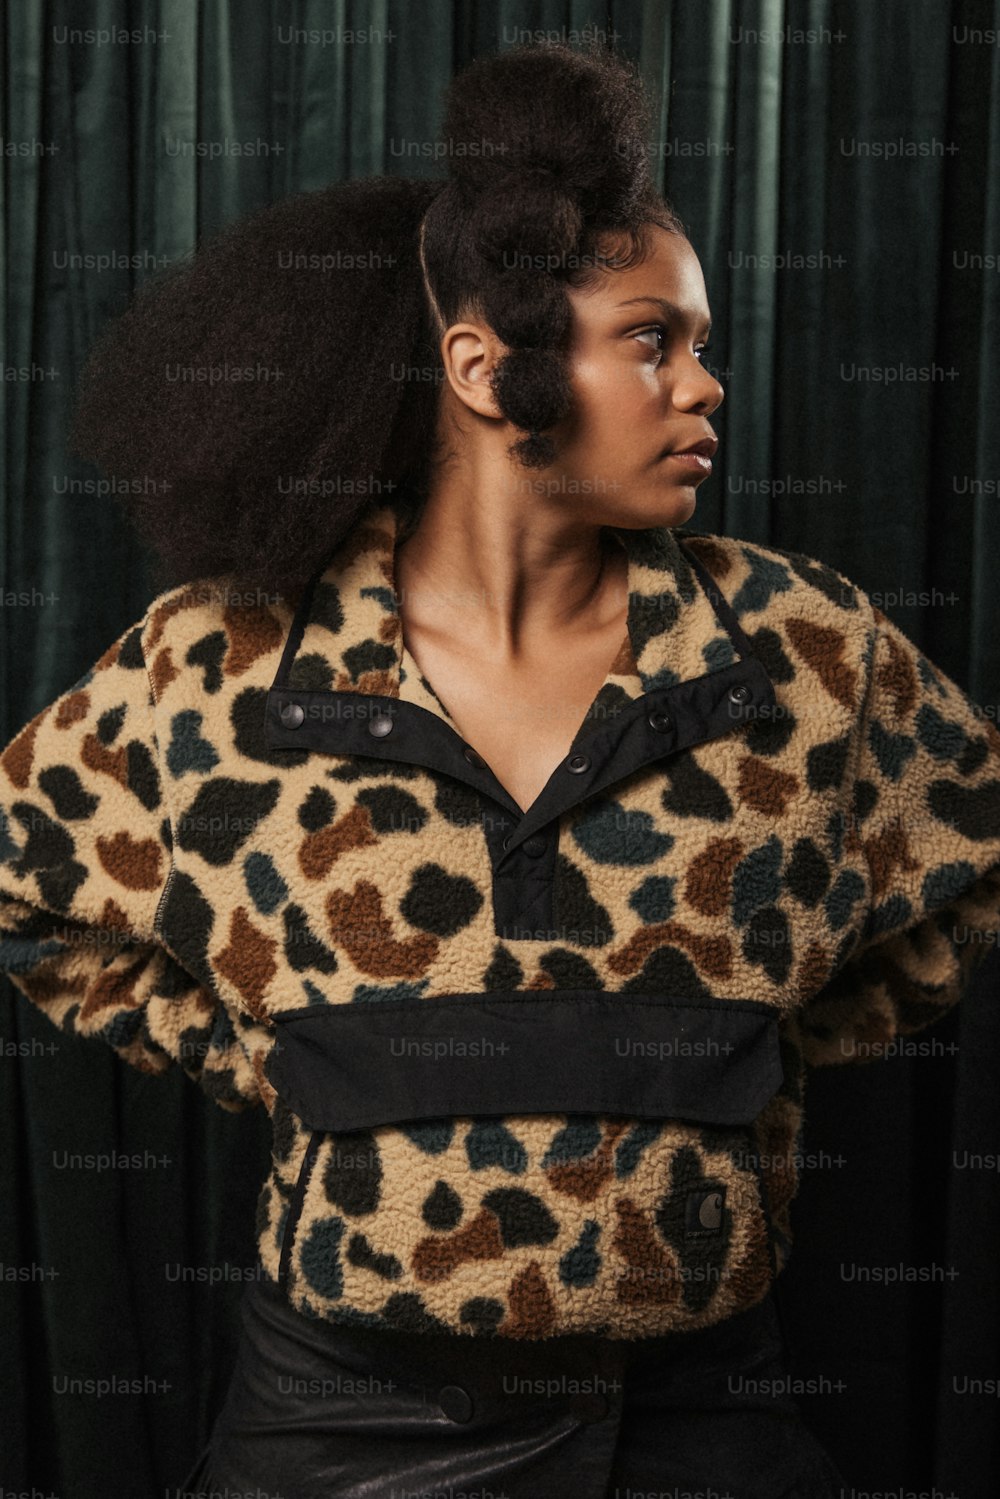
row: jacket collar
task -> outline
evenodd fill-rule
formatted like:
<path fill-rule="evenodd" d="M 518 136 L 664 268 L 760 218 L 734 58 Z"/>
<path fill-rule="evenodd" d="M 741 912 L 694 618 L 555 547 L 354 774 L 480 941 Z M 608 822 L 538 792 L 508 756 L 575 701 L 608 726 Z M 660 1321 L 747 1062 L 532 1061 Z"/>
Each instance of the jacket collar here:
<path fill-rule="evenodd" d="M 726 601 L 678 528 L 659 527 L 637 530 L 610 528 L 628 553 L 627 636 L 562 764 L 574 773 L 553 779 L 524 814 L 464 738 L 405 648 L 394 570 L 395 550 L 406 525 L 394 504 L 377 505 L 358 520 L 306 586 L 298 602 L 267 701 L 264 735 L 270 750 L 292 750 L 291 764 L 311 750 L 340 755 L 364 754 L 441 769 L 499 801 L 514 814 L 521 838 L 559 811 L 653 759 L 732 730 L 755 707 L 775 704 L 772 682 Z"/>

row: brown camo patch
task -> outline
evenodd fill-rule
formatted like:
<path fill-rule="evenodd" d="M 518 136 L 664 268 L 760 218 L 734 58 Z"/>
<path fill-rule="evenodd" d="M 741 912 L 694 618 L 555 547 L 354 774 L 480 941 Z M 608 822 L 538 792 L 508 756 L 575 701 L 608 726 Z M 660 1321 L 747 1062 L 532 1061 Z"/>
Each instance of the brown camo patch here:
<path fill-rule="evenodd" d="M 61 730 L 68 728 L 81 721 L 87 717 L 90 711 L 90 694 L 85 688 L 70 694 L 59 700 L 55 718 L 55 726 Z"/>
<path fill-rule="evenodd" d="M 730 908 L 732 874 L 745 853 L 743 842 L 735 837 L 713 839 L 689 864 L 684 887 L 684 900 L 703 916 L 725 916 Z"/>
<path fill-rule="evenodd" d="M 680 922 L 669 921 L 639 929 L 620 950 L 609 955 L 608 966 L 614 972 L 626 974 L 638 971 L 649 956 L 664 943 L 674 942 L 692 954 L 702 972 L 709 978 L 728 979 L 732 970 L 732 944 L 726 935 L 710 936 L 695 932 Z"/>
<path fill-rule="evenodd" d="M 299 848 L 299 865 L 306 877 L 311 880 L 323 879 L 336 861 L 347 850 L 375 845 L 379 841 L 372 828 L 368 808 L 357 805 L 331 825 L 308 834 Z"/>
<path fill-rule="evenodd" d="M 817 675 L 830 696 L 849 710 L 854 711 L 857 701 L 857 669 L 844 659 L 848 639 L 843 632 L 833 627 L 820 625 L 804 618 L 793 616 L 784 620 L 784 628 L 789 640 L 798 653 Z"/>
<path fill-rule="evenodd" d="M 758 757 L 747 755 L 740 761 L 739 774 L 739 795 L 745 804 L 760 812 L 770 816 L 784 816 L 788 802 L 800 789 L 799 778 L 793 774 L 768 765 Z"/>
<path fill-rule="evenodd" d="M 86 735 L 80 748 L 80 759 L 85 766 L 96 773 L 105 774 L 113 779 L 124 789 L 128 790 L 128 766 L 126 746 L 122 743 L 113 748 L 103 744 L 96 734 L 91 733 Z"/>
<path fill-rule="evenodd" d="M 148 652 L 157 646 L 167 623 L 185 608 L 200 606 L 204 601 L 201 591 L 193 583 L 170 599 L 166 600 L 155 609 L 149 617 L 149 630 L 145 647 Z"/>
<path fill-rule="evenodd" d="M 231 913 L 228 945 L 213 957 L 213 962 L 219 973 L 235 986 L 249 1011 L 254 1017 L 262 1021 L 268 1018 L 262 999 L 278 968 L 273 956 L 278 945 L 275 939 L 257 929 L 250 920 L 244 908 L 238 907 Z"/>
<path fill-rule="evenodd" d="M 919 859 L 915 859 L 910 855 L 906 831 L 894 823 L 863 843 L 864 850 L 871 870 L 873 900 L 877 899 L 888 889 L 897 870 L 910 871 L 920 870 L 924 867 Z"/>
<path fill-rule="evenodd" d="M 733 560 L 727 551 L 709 537 L 685 538 L 699 559 L 714 578 L 719 579 L 725 578 L 729 573 L 733 564 Z"/>
<path fill-rule="evenodd" d="M 110 897 L 106 897 L 99 919 L 99 926 L 106 929 L 131 934 L 133 930 L 131 921 L 127 912 Z"/>
<path fill-rule="evenodd" d="M 616 1299 L 630 1305 L 664 1305 L 677 1303 L 681 1295 L 681 1283 L 676 1259 L 654 1230 L 646 1217 L 630 1197 L 620 1197 L 614 1205 L 620 1220 L 614 1232 L 613 1246 L 633 1273 L 619 1276 L 616 1288 Z"/>
<path fill-rule="evenodd" d="M 583 1202 L 593 1201 L 601 1190 L 613 1177 L 613 1158 L 614 1148 L 618 1140 L 630 1126 L 626 1121 L 615 1121 L 602 1124 L 603 1139 L 596 1149 L 588 1158 L 562 1163 L 545 1169 L 545 1176 L 553 1190 Z"/>
<path fill-rule="evenodd" d="M 327 896 L 326 909 L 330 936 L 335 944 L 341 944 L 358 970 L 374 977 L 396 977 L 415 978 L 423 974 L 437 956 L 440 940 L 428 932 L 400 941 L 393 937 L 391 921 L 383 912 L 383 893 L 373 882 L 362 880 L 357 883 L 353 891 L 334 890 Z"/>
<path fill-rule="evenodd" d="M 539 1338 L 552 1334 L 556 1320 L 555 1308 L 542 1271 L 537 1262 L 533 1261 L 512 1279 L 508 1291 L 508 1313 L 498 1329 L 501 1334 L 512 1337 Z"/>
<path fill-rule="evenodd" d="M 180 675 L 180 671 L 173 663 L 170 646 L 166 646 L 157 652 L 151 664 L 150 675 L 155 696 L 159 699 L 170 684 Z"/>
<path fill-rule="evenodd" d="M 268 608 L 254 607 L 241 607 L 227 604 L 223 614 L 223 622 L 228 638 L 228 646 L 222 669 L 225 676 L 239 676 L 251 667 L 256 660 L 274 650 L 283 640 L 284 630 L 277 617 Z"/>
<path fill-rule="evenodd" d="M 386 670 L 363 672 L 356 682 L 349 672 L 342 670 L 335 681 L 334 690 L 341 692 L 355 692 L 386 696 L 394 695 L 392 689 L 394 682 L 394 674 Z"/>
<path fill-rule="evenodd" d="M 37 734 L 46 714 L 50 710 L 46 708 L 22 730 L 8 746 L 0 757 L 5 771 L 14 785 L 19 789 L 25 789 L 29 786 L 34 754 L 34 745 Z"/>
<path fill-rule="evenodd" d="M 139 1007 L 136 991 L 136 982 L 150 961 L 148 954 L 141 954 L 123 968 L 111 964 L 92 982 L 79 1012 L 78 1020 L 82 1023 L 106 1009 L 113 1008 L 135 1009 Z"/>
<path fill-rule="evenodd" d="M 428 1236 L 420 1240 L 414 1249 L 411 1262 L 415 1274 L 419 1280 L 432 1283 L 447 1279 L 459 1265 L 468 1262 L 500 1258 L 503 1254 L 503 1245 L 498 1217 L 485 1207 L 466 1226 L 447 1236 Z"/>
<path fill-rule="evenodd" d="M 402 631 L 402 624 L 401 617 L 397 614 L 393 615 L 387 614 L 381 620 L 379 626 L 379 642 L 385 645 L 396 646 Z"/>
<path fill-rule="evenodd" d="M 126 889 L 152 891 L 159 887 L 163 847 L 156 839 L 134 839 L 128 831 L 122 829 L 111 838 L 97 837 L 96 852 L 101 865 L 107 874 Z"/>
<path fill-rule="evenodd" d="M 890 636 L 885 636 L 891 659 L 880 663 L 876 675 L 876 685 L 884 689 L 892 697 L 896 713 L 901 717 L 908 715 L 918 700 L 919 690 L 916 672 L 910 659 L 896 640 Z"/>
<path fill-rule="evenodd" d="M 634 658 L 630 638 L 627 633 L 609 669 L 609 675 L 624 676 L 638 675 L 638 668 Z"/>
<path fill-rule="evenodd" d="M 826 980 L 832 959 L 822 944 L 815 941 L 811 941 L 798 967 L 795 983 L 796 992 L 803 1001 L 809 996 L 819 991 Z"/>

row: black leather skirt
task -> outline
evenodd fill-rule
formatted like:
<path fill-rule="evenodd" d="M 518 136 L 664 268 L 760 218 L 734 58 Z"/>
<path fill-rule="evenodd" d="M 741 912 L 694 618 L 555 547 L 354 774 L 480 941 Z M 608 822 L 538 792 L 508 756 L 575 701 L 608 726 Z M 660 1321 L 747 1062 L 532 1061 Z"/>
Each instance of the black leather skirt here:
<path fill-rule="evenodd" d="M 773 1291 L 758 1305 L 711 1328 L 633 1341 L 569 1334 L 538 1341 L 390 1331 L 327 1322 L 297 1313 L 274 1283 L 263 1278 L 247 1285 L 242 1305 L 243 1331 L 233 1378 L 209 1443 L 176 1496 L 262 1493 L 269 1499 L 575 1499 L 626 1499 L 631 1493 L 686 1492 L 738 1499 L 837 1499 L 848 1486 L 802 1419 L 789 1388 L 787 1347 Z"/>

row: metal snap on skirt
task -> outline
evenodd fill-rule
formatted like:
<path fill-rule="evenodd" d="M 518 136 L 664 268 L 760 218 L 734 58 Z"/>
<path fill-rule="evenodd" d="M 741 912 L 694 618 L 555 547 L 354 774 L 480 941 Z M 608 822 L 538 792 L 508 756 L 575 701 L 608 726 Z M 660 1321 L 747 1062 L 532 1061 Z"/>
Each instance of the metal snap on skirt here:
<path fill-rule="evenodd" d="M 760 1304 L 710 1328 L 632 1341 L 571 1334 L 535 1341 L 376 1329 L 307 1317 L 292 1308 L 275 1282 L 262 1278 L 247 1284 L 242 1303 L 242 1335 L 234 1374 L 209 1444 L 178 1492 L 207 1499 L 247 1492 L 278 1499 L 461 1499 L 628 1499 L 636 1493 L 701 1491 L 708 1499 L 837 1499 L 848 1486 L 804 1422 L 790 1393 L 785 1342 L 772 1291 Z"/>

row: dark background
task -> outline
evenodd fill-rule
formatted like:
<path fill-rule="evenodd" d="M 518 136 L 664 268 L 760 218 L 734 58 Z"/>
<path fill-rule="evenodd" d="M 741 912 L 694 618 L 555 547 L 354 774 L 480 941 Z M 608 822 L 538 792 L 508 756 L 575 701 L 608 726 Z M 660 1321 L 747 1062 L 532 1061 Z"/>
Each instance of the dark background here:
<path fill-rule="evenodd" d="M 3 35 L 5 476 L 1 744 L 88 669 L 152 598 L 146 558 L 109 497 L 66 487 L 99 475 L 67 456 L 65 435 L 76 372 L 98 331 L 147 274 L 234 218 L 286 193 L 376 173 L 443 176 L 432 155 L 447 79 L 473 55 L 529 39 L 524 31 L 598 28 L 640 63 L 659 107 L 655 167 L 702 260 L 715 325 L 708 361 L 728 392 L 713 420 L 722 448 L 689 526 L 806 552 L 847 574 L 994 718 L 1000 703 L 1000 422 L 1000 3 L 935 0 L 800 0 L 549 3 L 223 3 L 34 2 L 9 9 Z M 0 1486 L 74 1499 L 148 1495 L 178 1484 L 206 1439 L 235 1357 L 243 1279 L 254 1263 L 253 1207 L 269 1161 L 264 1109 L 234 1117 L 211 1105 L 181 1073 L 145 1078 L 96 1045 L 63 1036 L 3 981 L 0 997 L 0 1289 L 4 1358 Z M 795 1253 L 781 1283 L 800 1376 L 820 1382 L 801 1406 L 851 1484 L 860 1489 L 925 1490 L 967 1499 L 1000 1493 L 1000 1401 L 956 1390 L 968 1377 L 1000 1378 L 1000 1171 L 958 1167 L 966 1151 L 1000 1154 L 1000 967 L 993 951 L 960 1006 L 920 1037 L 920 1053 L 817 1071 L 809 1077 Z M 145 1152 L 166 1160 L 138 1168 L 58 1170 L 61 1150 Z M 66 1395 L 63 1379 L 139 1379 L 143 1394 Z M 364 40 L 290 40 L 288 28 L 373 28 Z M 75 39 L 62 28 L 151 28 L 136 42 Z M 896 1267 L 899 1283 L 859 1282 L 854 1266 Z M 178 1283 L 178 1264 L 225 1279 Z M 745 257 L 792 256 L 783 269 Z"/>

